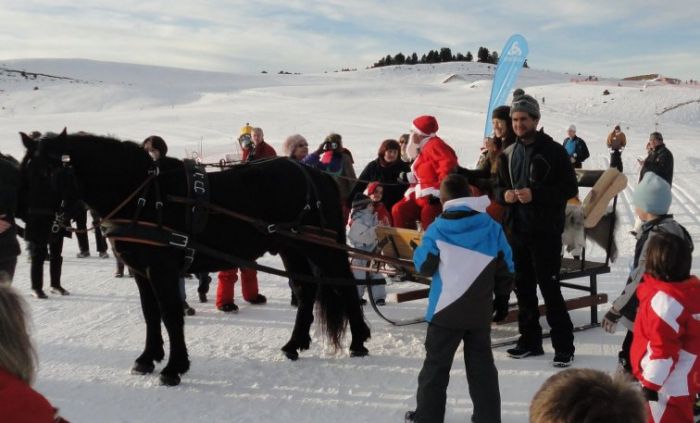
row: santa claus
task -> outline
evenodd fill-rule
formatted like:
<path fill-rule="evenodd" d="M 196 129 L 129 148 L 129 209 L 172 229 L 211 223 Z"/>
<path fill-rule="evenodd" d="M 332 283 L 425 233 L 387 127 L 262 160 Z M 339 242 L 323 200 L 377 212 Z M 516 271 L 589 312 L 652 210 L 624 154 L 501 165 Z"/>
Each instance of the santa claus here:
<path fill-rule="evenodd" d="M 436 118 L 432 116 L 424 115 L 414 119 L 409 139 L 408 153 L 415 157 L 410 173 L 403 174 L 401 179 L 410 185 L 401 201 L 395 204 L 392 210 L 393 226 L 405 228 L 415 229 L 417 220 L 424 231 L 442 211 L 439 196 L 440 183 L 457 165 L 457 158 L 453 149 L 437 136 L 438 126 Z"/>

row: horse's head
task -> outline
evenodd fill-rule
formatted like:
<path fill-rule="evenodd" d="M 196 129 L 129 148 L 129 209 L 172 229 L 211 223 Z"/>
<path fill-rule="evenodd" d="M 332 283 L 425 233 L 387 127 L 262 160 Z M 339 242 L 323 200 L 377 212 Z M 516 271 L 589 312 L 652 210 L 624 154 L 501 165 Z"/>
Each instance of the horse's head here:
<path fill-rule="evenodd" d="M 20 133 L 22 141 L 26 149 L 26 153 L 20 165 L 21 183 L 19 205 L 21 214 L 27 224 L 27 231 L 31 240 L 33 234 L 41 235 L 42 240 L 46 229 L 51 227 L 51 221 L 55 223 L 51 231 L 58 232 L 67 218 L 66 211 L 72 209 L 80 198 L 80 187 L 73 173 L 66 141 L 67 136 L 65 128 L 59 135 L 49 134 L 39 138 Z"/>

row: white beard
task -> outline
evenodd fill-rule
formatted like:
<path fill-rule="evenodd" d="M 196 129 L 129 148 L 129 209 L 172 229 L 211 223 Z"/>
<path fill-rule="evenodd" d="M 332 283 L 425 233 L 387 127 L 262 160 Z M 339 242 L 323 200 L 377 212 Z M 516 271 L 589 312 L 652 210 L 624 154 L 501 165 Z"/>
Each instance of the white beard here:
<path fill-rule="evenodd" d="M 410 159 L 410 160 L 414 160 L 417 158 L 419 151 L 419 145 L 415 143 L 411 142 L 409 142 L 406 149 L 406 153 Z"/>

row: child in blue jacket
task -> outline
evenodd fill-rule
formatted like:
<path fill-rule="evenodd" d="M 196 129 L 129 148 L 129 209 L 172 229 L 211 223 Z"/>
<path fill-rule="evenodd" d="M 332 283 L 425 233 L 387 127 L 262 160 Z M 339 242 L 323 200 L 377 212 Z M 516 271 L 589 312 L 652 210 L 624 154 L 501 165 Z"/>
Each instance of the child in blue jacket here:
<path fill-rule="evenodd" d="M 492 320 L 500 321 L 507 315 L 513 268 L 511 249 L 500 225 L 485 213 L 483 198 L 470 198 L 470 191 L 466 179 L 458 175 L 450 175 L 443 180 L 440 189 L 440 197 L 444 211 L 425 232 L 421 244 L 414 253 L 414 264 L 420 273 L 432 277 L 428 306 L 425 317 L 429 324 L 425 341 L 426 357 L 418 379 L 417 410 L 406 412 L 406 422 L 443 423 L 449 374 L 456 350 L 464 341 L 464 358 L 470 394 L 474 407 L 472 422 L 501 422 L 500 395 L 497 372 L 491 349 L 490 328 Z"/>

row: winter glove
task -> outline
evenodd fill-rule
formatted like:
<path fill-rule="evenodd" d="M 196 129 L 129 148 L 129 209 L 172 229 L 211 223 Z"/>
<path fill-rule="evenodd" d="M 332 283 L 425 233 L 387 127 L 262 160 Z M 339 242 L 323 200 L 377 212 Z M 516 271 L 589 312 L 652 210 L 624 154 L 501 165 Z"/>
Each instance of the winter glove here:
<path fill-rule="evenodd" d="M 601 324 L 604 330 L 609 333 L 614 333 L 616 329 L 616 325 L 621 317 L 621 315 L 618 311 L 613 308 L 611 308 L 605 315 Z"/>
<path fill-rule="evenodd" d="M 429 195 L 431 196 L 428 196 L 428 203 L 431 205 L 438 205 L 441 203 L 439 197 L 433 195 Z"/>
<path fill-rule="evenodd" d="M 504 320 L 507 316 L 509 311 L 508 304 L 509 300 L 509 296 L 501 295 L 495 297 L 493 301 L 493 310 L 494 308 L 493 322 L 500 322 Z"/>
<path fill-rule="evenodd" d="M 646 387 L 642 387 L 642 392 L 644 396 L 647 401 L 654 401 L 654 402 L 658 401 L 658 392 L 650 389 Z"/>
<path fill-rule="evenodd" d="M 398 177 L 398 181 L 407 184 L 412 184 L 417 183 L 417 180 L 413 172 L 401 172 Z"/>

